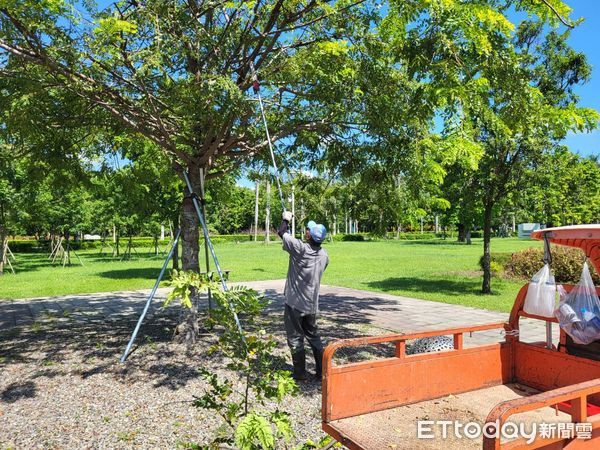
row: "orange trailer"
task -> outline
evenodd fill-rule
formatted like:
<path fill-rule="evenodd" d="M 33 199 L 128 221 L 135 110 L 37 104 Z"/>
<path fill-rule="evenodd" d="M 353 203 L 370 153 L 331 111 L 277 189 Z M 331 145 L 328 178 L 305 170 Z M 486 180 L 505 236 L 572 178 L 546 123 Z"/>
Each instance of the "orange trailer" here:
<path fill-rule="evenodd" d="M 529 315 L 522 310 L 527 290 L 527 284 L 520 289 L 507 322 L 483 324 L 466 327 L 340 340 L 326 347 L 323 360 L 322 429 L 349 449 L 455 449 L 474 448 L 511 450 L 516 449 L 600 449 L 600 340 L 586 346 L 575 344 L 561 329 L 558 347 L 550 339 L 545 342 L 522 343 L 519 336 L 520 319 L 524 317 L 558 324 L 556 319 Z M 533 238 L 547 240 L 556 244 L 581 248 L 600 274 L 600 225 L 583 225 L 534 231 Z M 333 357 L 338 349 L 361 346 L 374 346 L 391 342 L 396 350 L 394 356 L 360 362 L 334 364 Z M 406 341 L 430 336 L 453 336 L 454 350 L 410 355 L 406 354 Z M 464 346 L 463 335 L 494 329 L 506 331 L 503 341 L 484 345 Z M 441 420 L 489 424 L 478 439 L 469 439 L 465 429 L 457 431 L 453 424 L 430 423 Z M 537 423 L 536 436 L 517 437 L 512 425 L 523 424 L 529 433 Z M 425 422 L 425 433 L 417 437 L 417 421 Z M 501 436 L 500 430 L 510 431 Z M 446 437 L 442 439 L 445 426 Z"/>

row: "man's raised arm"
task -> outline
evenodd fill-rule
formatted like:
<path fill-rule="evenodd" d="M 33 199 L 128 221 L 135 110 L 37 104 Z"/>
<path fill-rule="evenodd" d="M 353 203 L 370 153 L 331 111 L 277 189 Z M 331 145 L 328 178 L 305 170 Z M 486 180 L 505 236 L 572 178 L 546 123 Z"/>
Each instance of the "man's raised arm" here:
<path fill-rule="evenodd" d="M 282 217 L 282 222 L 278 230 L 278 234 L 282 239 L 284 234 L 288 232 L 289 225 L 289 221 L 290 223 L 292 219 L 292 213 L 289 211 L 284 211 Z"/>

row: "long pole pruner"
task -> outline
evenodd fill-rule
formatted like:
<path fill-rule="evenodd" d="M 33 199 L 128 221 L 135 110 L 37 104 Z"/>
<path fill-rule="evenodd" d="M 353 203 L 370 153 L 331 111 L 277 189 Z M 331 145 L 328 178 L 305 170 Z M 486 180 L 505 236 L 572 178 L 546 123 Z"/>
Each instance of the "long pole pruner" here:
<path fill-rule="evenodd" d="M 269 131 L 262 99 L 260 92 L 260 85 L 256 71 L 253 63 L 251 60 L 250 65 L 252 76 L 252 87 L 254 93 L 258 99 L 262 117 L 266 133 L 268 145 L 270 152 L 272 164 L 275 174 L 282 211 L 285 212 L 286 210 L 280 179 L 280 174 L 277 165 L 271 138 Z"/>

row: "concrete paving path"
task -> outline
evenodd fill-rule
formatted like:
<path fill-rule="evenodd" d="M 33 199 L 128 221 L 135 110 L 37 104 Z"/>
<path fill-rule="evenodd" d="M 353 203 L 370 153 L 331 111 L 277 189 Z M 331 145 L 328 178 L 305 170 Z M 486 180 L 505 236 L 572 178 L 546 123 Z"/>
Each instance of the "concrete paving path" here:
<path fill-rule="evenodd" d="M 508 320 L 508 314 L 504 313 L 380 293 L 333 286 L 321 286 L 320 312 L 324 317 L 343 318 L 352 322 L 380 328 L 393 332 L 403 332 L 456 327 Z M 76 322 L 113 321 L 136 321 L 144 306 L 150 290 L 86 294 L 12 301 L 0 301 L 0 332 L 15 327 L 31 325 L 50 319 L 56 324 Z M 275 301 L 269 308 L 281 308 L 284 280 L 273 280 L 242 283 L 266 294 Z M 526 342 L 545 341 L 545 325 L 539 321 L 527 319 L 521 323 L 521 340 Z M 465 345 L 503 340 L 500 329 L 465 336 Z M 177 308 L 160 309 L 168 289 L 159 289 L 146 321 L 152 321 L 153 315 L 176 314 Z M 558 342 L 558 327 L 554 325 L 553 342 Z"/>

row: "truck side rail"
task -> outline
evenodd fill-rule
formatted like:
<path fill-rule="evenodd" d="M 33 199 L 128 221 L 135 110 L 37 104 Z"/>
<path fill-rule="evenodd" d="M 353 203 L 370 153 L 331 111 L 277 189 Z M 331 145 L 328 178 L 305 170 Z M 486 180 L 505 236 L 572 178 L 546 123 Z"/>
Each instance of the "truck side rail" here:
<path fill-rule="evenodd" d="M 508 325 L 504 322 L 494 322 L 485 324 L 464 327 L 425 331 L 414 331 L 405 333 L 347 339 L 337 340 L 327 346 L 324 352 L 324 370 L 331 367 L 332 360 L 335 352 L 339 349 L 345 347 L 351 347 L 371 345 L 392 342 L 396 342 L 396 357 L 405 357 L 405 345 L 406 341 L 428 337 L 444 336 L 453 335 L 454 341 L 454 349 L 458 350 L 463 349 L 463 334 L 468 333 L 498 329 L 506 329 Z"/>
<path fill-rule="evenodd" d="M 588 418 L 587 411 L 587 396 L 600 393 L 600 378 L 591 380 L 536 394 L 500 403 L 493 408 L 486 419 L 486 423 L 497 423 L 497 427 L 502 427 L 511 416 L 547 407 L 551 407 L 567 401 L 571 401 L 571 418 L 573 423 L 591 423 L 592 427 L 591 438 L 600 439 L 600 414 Z M 483 450 L 510 450 L 525 449 L 529 450 L 541 448 L 563 448 L 574 438 L 565 436 L 537 437 L 534 442 L 529 443 L 523 438 L 501 443 L 499 437 L 490 437 L 483 435 Z M 495 434 L 490 431 L 488 435 Z M 582 440 L 582 444 L 586 442 Z"/>
<path fill-rule="evenodd" d="M 463 335 L 467 333 L 508 328 L 505 322 L 494 322 L 485 324 L 454 328 L 339 340 L 327 346 L 323 359 L 323 374 L 322 417 L 324 423 L 343 418 L 367 413 L 455 393 L 464 392 L 507 382 L 511 373 L 509 348 L 505 342 L 463 348 Z M 334 353 L 341 348 L 374 345 L 389 342 L 395 343 L 395 356 L 333 366 Z M 410 355 L 406 355 L 406 341 L 422 338 L 453 335 L 454 350 Z"/>

